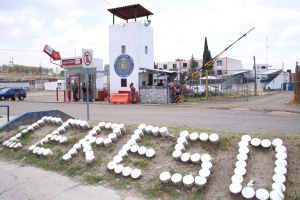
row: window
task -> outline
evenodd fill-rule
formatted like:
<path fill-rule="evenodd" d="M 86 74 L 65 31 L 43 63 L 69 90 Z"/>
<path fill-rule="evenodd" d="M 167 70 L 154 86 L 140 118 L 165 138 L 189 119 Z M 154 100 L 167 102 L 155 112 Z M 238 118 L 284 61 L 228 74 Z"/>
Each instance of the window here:
<path fill-rule="evenodd" d="M 145 54 L 148 54 L 148 48 L 149 47 L 145 46 Z"/>
<path fill-rule="evenodd" d="M 127 79 L 121 79 L 121 87 L 127 87 Z"/>
<path fill-rule="evenodd" d="M 121 51 L 122 55 L 124 53 L 126 53 L 126 46 L 121 46 Z"/>
<path fill-rule="evenodd" d="M 261 69 L 266 69 L 266 67 L 265 66 L 261 66 Z"/>
<path fill-rule="evenodd" d="M 186 68 L 187 67 L 187 63 L 183 63 L 183 68 Z"/>
<path fill-rule="evenodd" d="M 222 75 L 222 70 L 217 70 L 217 75 Z"/>
<path fill-rule="evenodd" d="M 257 69 L 260 69 L 260 66 L 257 66 Z"/>
<path fill-rule="evenodd" d="M 158 69 L 158 65 L 154 65 L 154 69 Z"/>
<path fill-rule="evenodd" d="M 222 66 L 222 60 L 217 60 L 217 66 Z"/>
<path fill-rule="evenodd" d="M 163 66 L 163 69 L 167 69 L 167 65 L 165 63 Z"/>
<path fill-rule="evenodd" d="M 173 69 L 177 69 L 177 64 L 173 64 Z"/>

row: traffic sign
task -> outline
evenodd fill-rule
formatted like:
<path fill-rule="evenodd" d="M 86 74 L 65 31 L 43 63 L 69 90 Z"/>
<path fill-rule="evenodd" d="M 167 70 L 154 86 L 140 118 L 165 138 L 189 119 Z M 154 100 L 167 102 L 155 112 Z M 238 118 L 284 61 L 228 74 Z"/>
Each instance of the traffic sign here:
<path fill-rule="evenodd" d="M 82 66 L 84 68 L 89 68 L 93 67 L 93 50 L 89 49 L 82 49 L 82 61 L 83 59 Z"/>

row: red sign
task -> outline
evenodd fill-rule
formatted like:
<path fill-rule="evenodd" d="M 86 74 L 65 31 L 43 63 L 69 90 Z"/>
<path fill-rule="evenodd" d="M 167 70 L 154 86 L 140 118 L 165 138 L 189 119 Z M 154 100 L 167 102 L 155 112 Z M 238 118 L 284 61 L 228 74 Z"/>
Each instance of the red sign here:
<path fill-rule="evenodd" d="M 54 60 L 61 60 L 61 58 L 59 52 L 57 52 L 50 47 L 49 45 L 45 45 L 44 49 L 42 50 L 47 54 Z"/>
<path fill-rule="evenodd" d="M 92 62 L 92 56 L 90 52 L 85 52 L 84 55 L 83 60 L 84 58 L 84 62 L 88 67 Z"/>
<path fill-rule="evenodd" d="M 78 65 L 82 64 L 82 58 L 75 58 L 73 59 L 66 59 L 62 60 L 62 64 L 63 66 L 70 65 Z"/>

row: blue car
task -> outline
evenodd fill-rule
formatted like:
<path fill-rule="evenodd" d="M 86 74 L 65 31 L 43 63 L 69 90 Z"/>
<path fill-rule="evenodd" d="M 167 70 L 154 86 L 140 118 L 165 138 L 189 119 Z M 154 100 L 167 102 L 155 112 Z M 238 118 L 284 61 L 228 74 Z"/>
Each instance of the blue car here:
<path fill-rule="evenodd" d="M 3 102 L 3 100 L 11 98 L 13 100 L 15 100 L 16 94 L 16 92 L 19 100 L 24 100 L 25 97 L 26 99 L 26 91 L 24 89 L 20 88 L 5 88 L 0 91 L 0 100 L 2 100 Z"/>

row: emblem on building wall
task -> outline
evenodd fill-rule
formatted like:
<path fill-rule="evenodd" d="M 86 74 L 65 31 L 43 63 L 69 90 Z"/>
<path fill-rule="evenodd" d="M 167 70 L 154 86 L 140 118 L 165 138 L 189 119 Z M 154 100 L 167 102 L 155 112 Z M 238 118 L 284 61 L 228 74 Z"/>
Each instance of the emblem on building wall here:
<path fill-rule="evenodd" d="M 116 74 L 121 77 L 128 77 L 132 72 L 134 68 L 134 64 L 133 60 L 130 56 L 126 54 L 121 54 L 123 55 L 118 56 L 116 60 L 115 59 L 114 67 Z"/>

